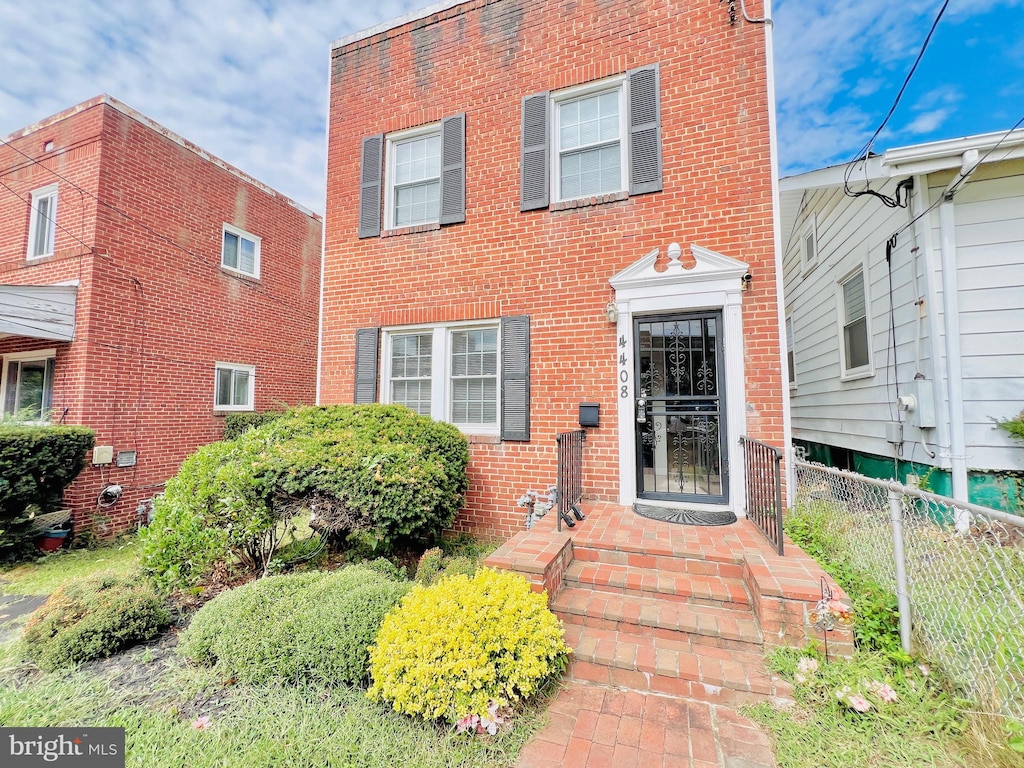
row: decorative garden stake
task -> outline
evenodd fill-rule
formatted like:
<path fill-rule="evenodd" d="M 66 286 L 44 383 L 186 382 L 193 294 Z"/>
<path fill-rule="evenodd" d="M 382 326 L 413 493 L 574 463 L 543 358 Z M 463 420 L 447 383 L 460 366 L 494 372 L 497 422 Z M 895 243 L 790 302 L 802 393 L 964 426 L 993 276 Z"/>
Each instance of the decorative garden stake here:
<path fill-rule="evenodd" d="M 821 598 L 809 615 L 810 623 L 817 629 L 823 632 L 825 656 L 826 663 L 828 659 L 828 649 L 827 642 L 828 632 L 832 631 L 838 626 L 850 626 L 853 622 L 852 610 L 849 606 L 834 597 L 831 588 L 824 577 L 821 577 Z"/>

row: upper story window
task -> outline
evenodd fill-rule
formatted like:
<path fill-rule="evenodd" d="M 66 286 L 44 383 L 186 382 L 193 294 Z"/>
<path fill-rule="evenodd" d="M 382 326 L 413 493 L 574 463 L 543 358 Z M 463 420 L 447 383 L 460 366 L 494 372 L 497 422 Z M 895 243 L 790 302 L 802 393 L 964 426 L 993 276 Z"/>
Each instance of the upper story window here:
<path fill-rule="evenodd" d="M 441 226 L 465 221 L 465 146 L 466 118 L 465 113 L 443 118 L 440 122 L 385 135 L 381 134 L 364 138 L 362 144 L 358 231 L 359 238 L 380 236 L 382 230 L 393 230 L 419 226 Z"/>
<path fill-rule="evenodd" d="M 805 224 L 801 231 L 801 251 L 802 267 L 805 271 L 810 269 L 817 263 L 818 255 L 818 248 L 815 216 L 812 215 Z"/>
<path fill-rule="evenodd" d="M 624 85 L 620 78 L 595 93 L 590 92 L 577 96 L 571 92 L 553 97 L 556 107 L 554 114 L 556 151 L 552 154 L 554 159 L 552 180 L 556 201 L 623 191 L 627 188 L 626 172 L 628 165 L 623 138 L 625 131 Z"/>
<path fill-rule="evenodd" d="M 215 390 L 214 410 L 219 411 L 249 411 L 254 410 L 255 367 L 250 365 L 227 363 L 216 363 Z"/>
<path fill-rule="evenodd" d="M 52 403 L 54 366 L 56 353 L 54 349 L 4 355 L 4 365 L 2 374 L 3 408 L 3 416 L 25 421 L 39 421 L 47 419 Z"/>
<path fill-rule="evenodd" d="M 222 261 L 222 268 L 259 278 L 261 238 L 233 226 L 224 223 L 223 228 Z"/>
<path fill-rule="evenodd" d="M 556 92 L 544 92 L 523 98 L 522 107 L 521 170 L 521 211 L 545 208 L 550 204 L 625 192 L 631 195 L 659 191 L 663 188 L 660 105 L 660 70 L 658 64 L 632 70 L 620 76 Z"/>
<path fill-rule="evenodd" d="M 57 185 L 51 185 L 31 192 L 31 214 L 27 257 L 31 259 L 49 256 L 54 253 L 57 207 Z"/>
<path fill-rule="evenodd" d="M 842 330 L 842 375 L 845 378 L 872 374 L 870 354 L 870 333 L 867 309 L 870 305 L 864 271 L 862 266 L 840 281 L 840 322 Z"/>
<path fill-rule="evenodd" d="M 386 208 L 386 228 L 391 229 L 438 222 L 440 214 L 441 140 L 440 123 L 420 129 L 388 137 L 385 166 L 387 171 Z"/>

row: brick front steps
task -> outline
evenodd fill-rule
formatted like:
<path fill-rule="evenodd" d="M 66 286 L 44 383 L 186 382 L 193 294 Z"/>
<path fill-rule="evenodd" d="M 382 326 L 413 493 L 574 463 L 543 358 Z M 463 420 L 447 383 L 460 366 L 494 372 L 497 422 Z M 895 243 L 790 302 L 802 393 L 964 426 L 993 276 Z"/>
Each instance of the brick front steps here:
<path fill-rule="evenodd" d="M 810 639 L 822 638 L 808 623 L 807 614 L 820 597 L 822 572 L 815 562 L 787 540 L 787 555 L 780 558 L 748 520 L 720 528 L 693 528 L 637 517 L 630 508 L 598 503 L 574 529 L 557 533 L 552 518 L 513 537 L 487 559 L 489 566 L 517 571 L 528 578 L 537 590 L 547 589 L 550 607 L 565 623 L 567 641 L 574 651 L 568 675 L 575 680 L 730 705 L 791 697 L 791 686 L 767 672 L 763 663 L 764 646 L 803 645 Z M 829 634 L 829 653 L 846 656 L 853 651 L 849 629 Z"/>

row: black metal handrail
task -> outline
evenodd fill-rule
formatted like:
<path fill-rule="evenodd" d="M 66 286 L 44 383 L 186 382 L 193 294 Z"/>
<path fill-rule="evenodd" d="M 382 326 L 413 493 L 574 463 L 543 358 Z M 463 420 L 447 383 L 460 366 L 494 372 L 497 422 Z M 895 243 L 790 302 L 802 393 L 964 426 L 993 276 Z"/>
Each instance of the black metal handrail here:
<path fill-rule="evenodd" d="M 776 547 L 778 554 L 782 555 L 784 551 L 781 461 L 782 455 L 781 451 L 765 443 L 742 436 L 741 440 L 744 454 L 746 489 L 746 515 L 766 536 Z"/>
<path fill-rule="evenodd" d="M 563 520 L 568 527 L 574 527 L 575 523 L 569 513 L 582 522 L 585 518 L 580 508 L 583 496 L 582 484 L 583 464 L 583 444 L 587 435 L 583 429 L 557 434 L 556 439 L 558 457 L 557 484 L 556 496 L 558 508 L 557 528 L 560 532 Z"/>

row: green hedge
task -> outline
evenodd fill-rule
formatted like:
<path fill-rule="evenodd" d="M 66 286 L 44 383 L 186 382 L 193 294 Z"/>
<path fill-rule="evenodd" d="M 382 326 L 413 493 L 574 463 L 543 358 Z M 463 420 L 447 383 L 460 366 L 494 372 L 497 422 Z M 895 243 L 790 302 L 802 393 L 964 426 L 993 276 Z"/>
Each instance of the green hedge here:
<path fill-rule="evenodd" d="M 154 522 L 143 534 L 143 568 L 165 589 L 194 585 L 205 582 L 219 563 L 238 559 L 246 566 L 267 570 L 284 521 L 295 515 L 314 513 L 314 525 L 359 554 L 372 556 L 386 553 L 400 541 L 435 541 L 450 524 L 463 504 L 467 483 L 468 444 L 456 427 L 421 416 L 402 406 L 367 405 L 297 408 L 235 438 L 204 446 L 185 462 L 154 507 Z"/>
<path fill-rule="evenodd" d="M 271 411 L 258 413 L 254 412 L 241 412 L 228 414 L 225 418 L 223 440 L 235 439 L 251 428 L 262 426 L 283 416 L 285 412 Z"/>
<path fill-rule="evenodd" d="M 27 509 L 32 504 L 42 513 L 53 511 L 61 506 L 64 490 L 84 468 L 86 455 L 94 444 L 94 432 L 88 428 L 75 426 L 47 426 L 0 424 L 0 553 L 9 553 L 27 545 L 31 523 Z"/>

